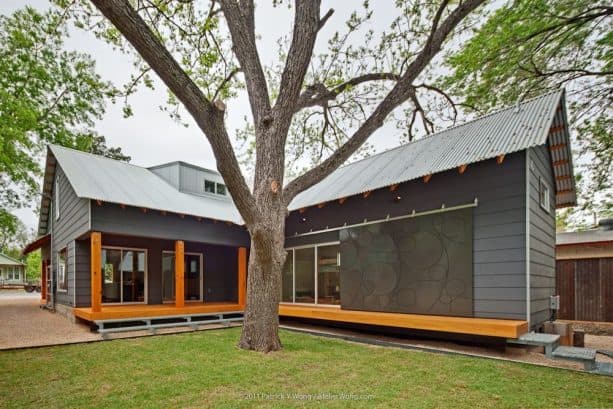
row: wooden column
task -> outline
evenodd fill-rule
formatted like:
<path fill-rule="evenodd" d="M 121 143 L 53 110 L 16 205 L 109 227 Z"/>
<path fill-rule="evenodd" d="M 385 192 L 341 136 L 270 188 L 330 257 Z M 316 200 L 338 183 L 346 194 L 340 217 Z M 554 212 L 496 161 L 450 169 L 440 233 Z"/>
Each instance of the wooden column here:
<path fill-rule="evenodd" d="M 47 276 L 46 278 L 47 270 L 47 262 L 46 260 L 42 260 L 41 267 L 41 298 L 42 300 L 46 300 L 47 296 Z"/>
<path fill-rule="evenodd" d="M 184 274 L 185 269 L 184 262 L 184 241 L 175 241 L 175 307 L 184 307 L 185 303 L 184 286 L 185 285 Z"/>
<path fill-rule="evenodd" d="M 238 252 L 238 304 L 244 307 L 246 303 L 246 290 L 247 268 L 247 249 L 244 247 L 239 247 Z"/>
<path fill-rule="evenodd" d="M 90 253 L 91 267 L 91 306 L 92 312 L 101 312 L 102 290 L 102 262 L 101 258 L 102 254 L 101 237 L 101 232 L 92 232 L 90 237 L 91 255 Z"/>

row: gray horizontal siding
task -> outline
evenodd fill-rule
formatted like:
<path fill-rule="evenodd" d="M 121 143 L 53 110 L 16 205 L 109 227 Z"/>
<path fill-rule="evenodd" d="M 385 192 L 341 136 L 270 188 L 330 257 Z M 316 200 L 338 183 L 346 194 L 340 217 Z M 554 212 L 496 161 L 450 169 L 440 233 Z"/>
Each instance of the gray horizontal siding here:
<path fill-rule="evenodd" d="M 149 211 L 145 213 L 140 209 L 128 207 L 122 208 L 118 205 L 107 203 L 102 205 L 92 204 L 92 230 L 110 233 L 162 239 L 191 241 L 221 245 L 236 246 L 249 246 L 249 236 L 247 230 L 243 227 L 204 219 L 200 221 L 193 217 L 187 216 L 182 218 L 175 214 L 164 215 L 156 211 Z"/>
<path fill-rule="evenodd" d="M 59 192 L 59 200 L 60 218 L 56 219 L 55 209 L 57 205 L 55 191 L 56 183 L 53 184 L 52 197 L 52 227 L 51 231 L 52 235 L 52 252 L 54 280 L 56 283 L 58 263 L 58 252 L 66 247 L 67 253 L 66 272 L 68 284 L 68 288 L 66 292 L 57 290 L 56 295 L 56 302 L 67 305 L 74 306 L 75 292 L 75 245 L 74 240 L 88 232 L 89 228 L 89 200 L 78 198 L 60 166 L 57 164 L 55 176 L 58 182 Z"/>
<path fill-rule="evenodd" d="M 87 240 L 79 240 L 75 241 L 76 256 L 75 258 L 76 278 L 75 282 L 76 286 L 76 306 L 79 307 L 91 306 L 91 282 L 90 241 L 86 239 Z"/>
<path fill-rule="evenodd" d="M 548 146 L 544 145 L 530 149 L 530 187 L 529 191 L 530 217 L 529 243 L 530 249 L 530 319 L 532 327 L 538 327 L 550 317 L 549 302 L 549 297 L 555 294 L 555 183 Z M 539 190 L 540 177 L 548 184 L 550 191 L 550 207 L 549 212 L 541 207 Z"/>
<path fill-rule="evenodd" d="M 339 232 L 331 232 L 320 235 L 292 237 L 296 234 L 360 223 L 365 220 L 374 220 L 409 214 L 414 210 L 418 212 L 440 208 L 443 204 L 447 207 L 472 203 L 476 197 L 479 205 L 473 209 L 474 237 L 473 257 L 474 267 L 474 314 L 478 317 L 488 317 L 526 319 L 526 272 L 525 175 L 525 152 L 519 152 L 508 156 L 500 166 L 493 160 L 471 164 L 461 176 L 456 169 L 439 174 L 435 174 L 426 185 L 421 179 L 401 184 L 393 194 L 387 189 L 375 190 L 366 200 L 360 196 L 351 196 L 341 205 L 336 201 L 327 203 L 323 208 L 309 207 L 302 213 L 295 211 L 290 213 L 286 226 L 286 247 L 336 240 Z M 403 198 L 398 202 L 392 200 L 397 194 Z"/>

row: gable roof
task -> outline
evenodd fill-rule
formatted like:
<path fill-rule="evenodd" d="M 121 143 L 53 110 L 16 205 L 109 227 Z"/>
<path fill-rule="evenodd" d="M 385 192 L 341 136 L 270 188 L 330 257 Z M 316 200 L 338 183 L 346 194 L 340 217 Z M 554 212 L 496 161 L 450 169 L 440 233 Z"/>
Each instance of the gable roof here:
<path fill-rule="evenodd" d="M 576 197 L 570 141 L 566 112 L 564 90 L 560 89 L 500 110 L 418 140 L 341 167 L 322 181 L 296 196 L 289 206 L 290 211 L 354 195 L 431 175 L 548 143 L 555 180 L 557 208 L 576 204 Z M 243 224 L 240 214 L 230 200 L 210 196 L 199 196 L 181 192 L 153 172 L 158 166 L 146 168 L 83 152 L 54 145 L 48 147 L 38 234 L 46 234 L 56 163 L 60 165 L 78 197 L 120 204 Z"/>
<path fill-rule="evenodd" d="M 242 224 L 242 219 L 233 203 L 225 198 L 209 196 L 198 196 L 181 192 L 150 170 L 146 168 L 96 155 L 55 145 L 49 145 L 48 150 L 38 235 L 46 234 L 56 163 L 60 166 L 70 184 L 78 197 L 125 205 L 219 220 Z"/>
<path fill-rule="evenodd" d="M 0 265 L 7 265 L 20 266 L 24 266 L 25 264 L 6 255 L 2 253 L 0 253 Z"/>
<path fill-rule="evenodd" d="M 558 144 L 562 149 L 552 150 L 552 164 L 556 178 L 556 191 L 564 193 L 556 195 L 556 203 L 558 207 L 573 205 L 576 201 L 568 127 L 566 119 L 564 90 L 560 89 L 486 115 L 460 125 L 452 127 L 432 135 L 341 167 L 322 181 L 298 195 L 290 204 L 290 211 L 366 192 L 453 169 L 460 166 L 478 162 L 545 144 L 551 131 L 556 140 L 550 140 L 550 145 Z M 560 127 L 555 133 L 552 127 L 559 123 Z"/>

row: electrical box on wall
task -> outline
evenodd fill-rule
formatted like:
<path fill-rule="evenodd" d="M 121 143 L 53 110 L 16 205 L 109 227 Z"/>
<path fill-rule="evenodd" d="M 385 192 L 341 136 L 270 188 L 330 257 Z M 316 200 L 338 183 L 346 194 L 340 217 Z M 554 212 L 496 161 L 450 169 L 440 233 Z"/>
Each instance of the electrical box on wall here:
<path fill-rule="evenodd" d="M 559 310 L 560 306 L 560 296 L 558 295 L 554 296 L 550 296 L 550 309 L 553 310 Z"/>

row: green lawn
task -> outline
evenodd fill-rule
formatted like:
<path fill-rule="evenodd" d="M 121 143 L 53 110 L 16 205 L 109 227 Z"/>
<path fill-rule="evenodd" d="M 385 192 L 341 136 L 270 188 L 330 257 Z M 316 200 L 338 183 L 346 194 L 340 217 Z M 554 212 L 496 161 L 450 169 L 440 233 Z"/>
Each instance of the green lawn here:
<path fill-rule="evenodd" d="M 0 352 L 0 408 L 51 407 L 136 407 L 140 408 L 265 407 L 321 406 L 322 402 L 331 407 L 452 407 L 456 408 L 527 407 L 613 407 L 613 378 L 513 363 L 354 344 L 339 340 L 320 338 L 285 331 L 281 333 L 284 348 L 282 352 L 265 355 L 236 349 L 239 328 L 17 351 Z"/>

